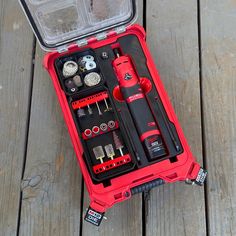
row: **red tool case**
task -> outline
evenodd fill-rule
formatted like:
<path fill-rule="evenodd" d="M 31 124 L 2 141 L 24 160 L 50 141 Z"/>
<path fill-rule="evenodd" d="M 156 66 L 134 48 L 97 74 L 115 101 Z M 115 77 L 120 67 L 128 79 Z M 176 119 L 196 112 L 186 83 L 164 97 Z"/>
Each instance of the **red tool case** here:
<path fill-rule="evenodd" d="M 95 225 L 99 225 L 106 210 L 117 203 L 131 198 L 133 194 L 147 191 L 159 185 L 181 181 L 203 185 L 207 174 L 194 159 L 156 69 L 145 40 L 146 36 L 144 30 L 141 26 L 132 24 L 136 11 L 136 2 L 132 0 L 111 1 L 107 0 L 98 0 L 94 2 L 73 0 L 52 2 L 53 1 L 19 0 L 43 49 L 52 50 L 44 57 L 44 65 L 52 79 L 63 113 L 86 185 L 91 201 L 85 219 Z M 133 93 L 126 101 L 124 97 L 124 89 L 128 80 L 129 91 L 134 92 L 131 81 L 135 74 L 138 78 L 138 92 Z M 117 71 L 116 67 L 121 65 L 120 60 L 127 70 L 132 72 Z M 145 118 L 150 113 L 154 121 L 146 123 Z M 113 50 L 119 50 L 122 55 L 118 60 Z M 118 75 L 125 76 L 123 88 Z M 101 14 L 101 5 L 103 13 L 107 6 L 109 10 L 107 15 Z M 161 155 L 149 155 L 150 149 L 152 154 L 164 150 Z M 141 100 L 149 107 L 142 110 Z M 71 61 L 75 63 L 66 68 L 66 63 Z M 158 141 L 154 139 L 156 135 L 162 139 Z M 80 14 L 85 14 L 83 21 Z M 90 15 L 97 14 L 96 19 Z M 75 80 L 75 73 L 79 82 Z M 143 142 L 146 137 L 148 143 Z M 79 10 L 83 5 L 83 11 Z M 81 27 L 82 23 L 87 27 Z M 124 64 L 129 62 L 129 66 Z"/>

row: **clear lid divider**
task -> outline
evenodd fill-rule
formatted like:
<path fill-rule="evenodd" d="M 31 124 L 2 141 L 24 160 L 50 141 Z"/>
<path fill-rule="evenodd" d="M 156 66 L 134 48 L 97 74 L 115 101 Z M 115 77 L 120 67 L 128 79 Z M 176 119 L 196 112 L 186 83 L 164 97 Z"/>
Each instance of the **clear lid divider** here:
<path fill-rule="evenodd" d="M 86 37 L 100 33 L 106 30 L 122 25 L 130 23 L 134 19 L 136 10 L 136 0 L 19 0 L 32 26 L 37 37 L 44 48 L 50 49 L 54 49 L 70 42 L 81 40 Z"/>

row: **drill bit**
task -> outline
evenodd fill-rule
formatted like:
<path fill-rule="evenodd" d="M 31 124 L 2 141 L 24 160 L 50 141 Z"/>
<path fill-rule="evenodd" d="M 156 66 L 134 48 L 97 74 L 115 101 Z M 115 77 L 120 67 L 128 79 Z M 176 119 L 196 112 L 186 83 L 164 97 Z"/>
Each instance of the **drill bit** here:
<path fill-rule="evenodd" d="M 98 102 L 96 102 L 97 108 L 100 116 L 101 115 L 102 115 L 101 109 L 100 108 Z"/>
<path fill-rule="evenodd" d="M 88 111 L 90 116 L 91 114 L 92 116 L 93 112 L 91 108 L 90 105 L 87 105 Z"/>
<path fill-rule="evenodd" d="M 114 159 L 115 153 L 114 149 L 112 144 L 109 144 L 104 147 L 105 149 L 105 150 L 107 157 L 111 159 L 112 161 Z"/>
<path fill-rule="evenodd" d="M 122 150 L 124 147 L 119 137 L 115 131 L 113 131 L 113 138 L 115 145 L 116 149 L 119 150 L 119 151 L 121 155 L 121 156 L 125 156 L 124 155 Z"/>
<path fill-rule="evenodd" d="M 105 156 L 102 146 L 96 146 L 98 147 L 94 147 L 93 150 L 95 157 L 98 161 L 99 159 L 101 163 L 103 163 L 103 159 Z"/>
<path fill-rule="evenodd" d="M 104 98 L 104 102 L 106 107 L 105 112 L 112 110 L 111 106 L 110 108 L 107 102 L 107 100 L 108 99 Z"/>

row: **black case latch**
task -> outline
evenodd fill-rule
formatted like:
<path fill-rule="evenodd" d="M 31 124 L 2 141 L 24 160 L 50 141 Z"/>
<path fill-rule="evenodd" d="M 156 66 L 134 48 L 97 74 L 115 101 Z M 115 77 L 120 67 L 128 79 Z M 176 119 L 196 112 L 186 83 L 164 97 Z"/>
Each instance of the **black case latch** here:
<path fill-rule="evenodd" d="M 94 210 L 90 207 L 89 207 L 87 211 L 84 219 L 86 219 L 84 220 L 96 226 L 100 226 L 101 223 L 104 216 L 104 213 L 101 213 Z"/>

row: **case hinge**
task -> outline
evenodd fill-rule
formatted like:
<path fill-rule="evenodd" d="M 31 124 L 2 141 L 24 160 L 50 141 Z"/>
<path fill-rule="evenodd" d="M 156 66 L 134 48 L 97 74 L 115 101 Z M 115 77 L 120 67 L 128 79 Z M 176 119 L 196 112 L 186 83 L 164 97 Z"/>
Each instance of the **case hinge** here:
<path fill-rule="evenodd" d="M 67 46 L 60 46 L 62 47 L 58 47 L 57 50 L 59 53 L 67 52 L 68 50 Z"/>
<path fill-rule="evenodd" d="M 126 27 L 124 26 L 123 26 L 116 28 L 115 31 L 118 35 L 119 34 L 126 32 Z"/>
<path fill-rule="evenodd" d="M 77 43 L 78 47 L 80 47 L 88 45 L 88 40 L 86 39 L 81 39 L 83 40 L 78 40 Z"/>
<path fill-rule="evenodd" d="M 97 34 L 96 37 L 97 40 L 100 41 L 107 38 L 107 35 L 104 31 L 103 33 Z"/>

